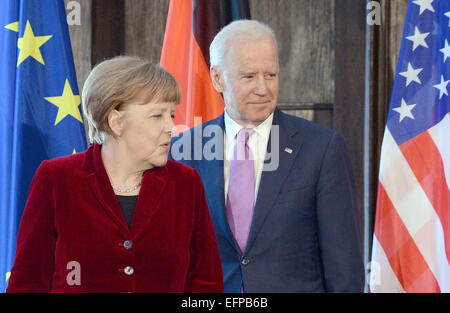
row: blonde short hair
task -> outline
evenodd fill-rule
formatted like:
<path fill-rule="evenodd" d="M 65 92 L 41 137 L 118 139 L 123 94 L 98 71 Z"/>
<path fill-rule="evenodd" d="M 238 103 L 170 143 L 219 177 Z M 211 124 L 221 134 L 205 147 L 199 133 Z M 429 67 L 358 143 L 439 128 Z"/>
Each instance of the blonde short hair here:
<path fill-rule="evenodd" d="M 89 142 L 103 143 L 107 134 L 114 136 L 114 135 L 108 123 L 108 115 L 114 109 L 119 110 L 124 105 L 129 103 L 170 102 L 179 103 L 181 100 L 181 90 L 179 85 L 174 77 L 158 65 L 140 57 L 123 56 L 119 56 L 104 61 L 95 66 L 90 73 L 85 82 L 82 93 L 82 100 L 83 110 L 88 126 Z"/>

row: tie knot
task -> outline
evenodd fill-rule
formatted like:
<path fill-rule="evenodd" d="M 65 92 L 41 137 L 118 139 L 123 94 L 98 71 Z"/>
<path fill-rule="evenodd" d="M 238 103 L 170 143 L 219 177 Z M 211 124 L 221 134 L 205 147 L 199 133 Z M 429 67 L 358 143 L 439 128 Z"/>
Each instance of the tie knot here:
<path fill-rule="evenodd" d="M 238 133 L 237 137 L 237 141 L 240 142 L 244 142 L 246 146 L 246 143 L 247 145 L 249 139 L 251 135 L 255 132 L 253 128 L 242 128 Z"/>

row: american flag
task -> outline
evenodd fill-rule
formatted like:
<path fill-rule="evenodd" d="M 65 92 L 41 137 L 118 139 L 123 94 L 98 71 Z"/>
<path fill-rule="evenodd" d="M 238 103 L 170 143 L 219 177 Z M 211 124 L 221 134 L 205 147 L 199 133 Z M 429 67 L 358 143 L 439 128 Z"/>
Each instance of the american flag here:
<path fill-rule="evenodd" d="M 450 0 L 409 0 L 390 108 L 382 145 L 372 256 L 369 286 L 371 292 L 450 292 L 450 142 L 450 99 L 448 94 L 450 79 Z"/>

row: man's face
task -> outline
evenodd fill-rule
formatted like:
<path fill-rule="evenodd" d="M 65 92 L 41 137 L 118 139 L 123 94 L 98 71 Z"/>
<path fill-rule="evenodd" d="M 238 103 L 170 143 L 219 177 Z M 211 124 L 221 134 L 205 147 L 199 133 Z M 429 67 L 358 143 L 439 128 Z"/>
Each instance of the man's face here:
<path fill-rule="evenodd" d="M 222 73 L 216 76 L 219 80 L 219 87 L 215 84 L 217 90 L 222 92 L 223 94 L 227 112 L 233 120 L 244 126 L 251 124 L 256 126 L 263 122 L 276 108 L 279 88 L 279 80 L 278 57 L 276 45 L 274 41 L 270 36 L 265 38 L 251 41 L 238 41 L 233 43 L 225 58 Z"/>

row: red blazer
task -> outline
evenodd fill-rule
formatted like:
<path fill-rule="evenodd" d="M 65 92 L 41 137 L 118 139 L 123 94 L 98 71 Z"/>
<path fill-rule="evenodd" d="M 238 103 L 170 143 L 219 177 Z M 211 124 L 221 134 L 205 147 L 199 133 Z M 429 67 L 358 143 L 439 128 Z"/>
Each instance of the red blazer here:
<path fill-rule="evenodd" d="M 201 180 L 196 171 L 184 165 L 169 160 L 166 166 L 145 171 L 131 227 L 127 226 L 120 207 L 112 188 L 101 158 L 99 145 L 93 145 L 84 152 L 43 162 L 38 169 L 33 180 L 19 230 L 15 259 L 10 278 L 7 292 L 209 292 L 223 292 L 222 267 Z"/>

